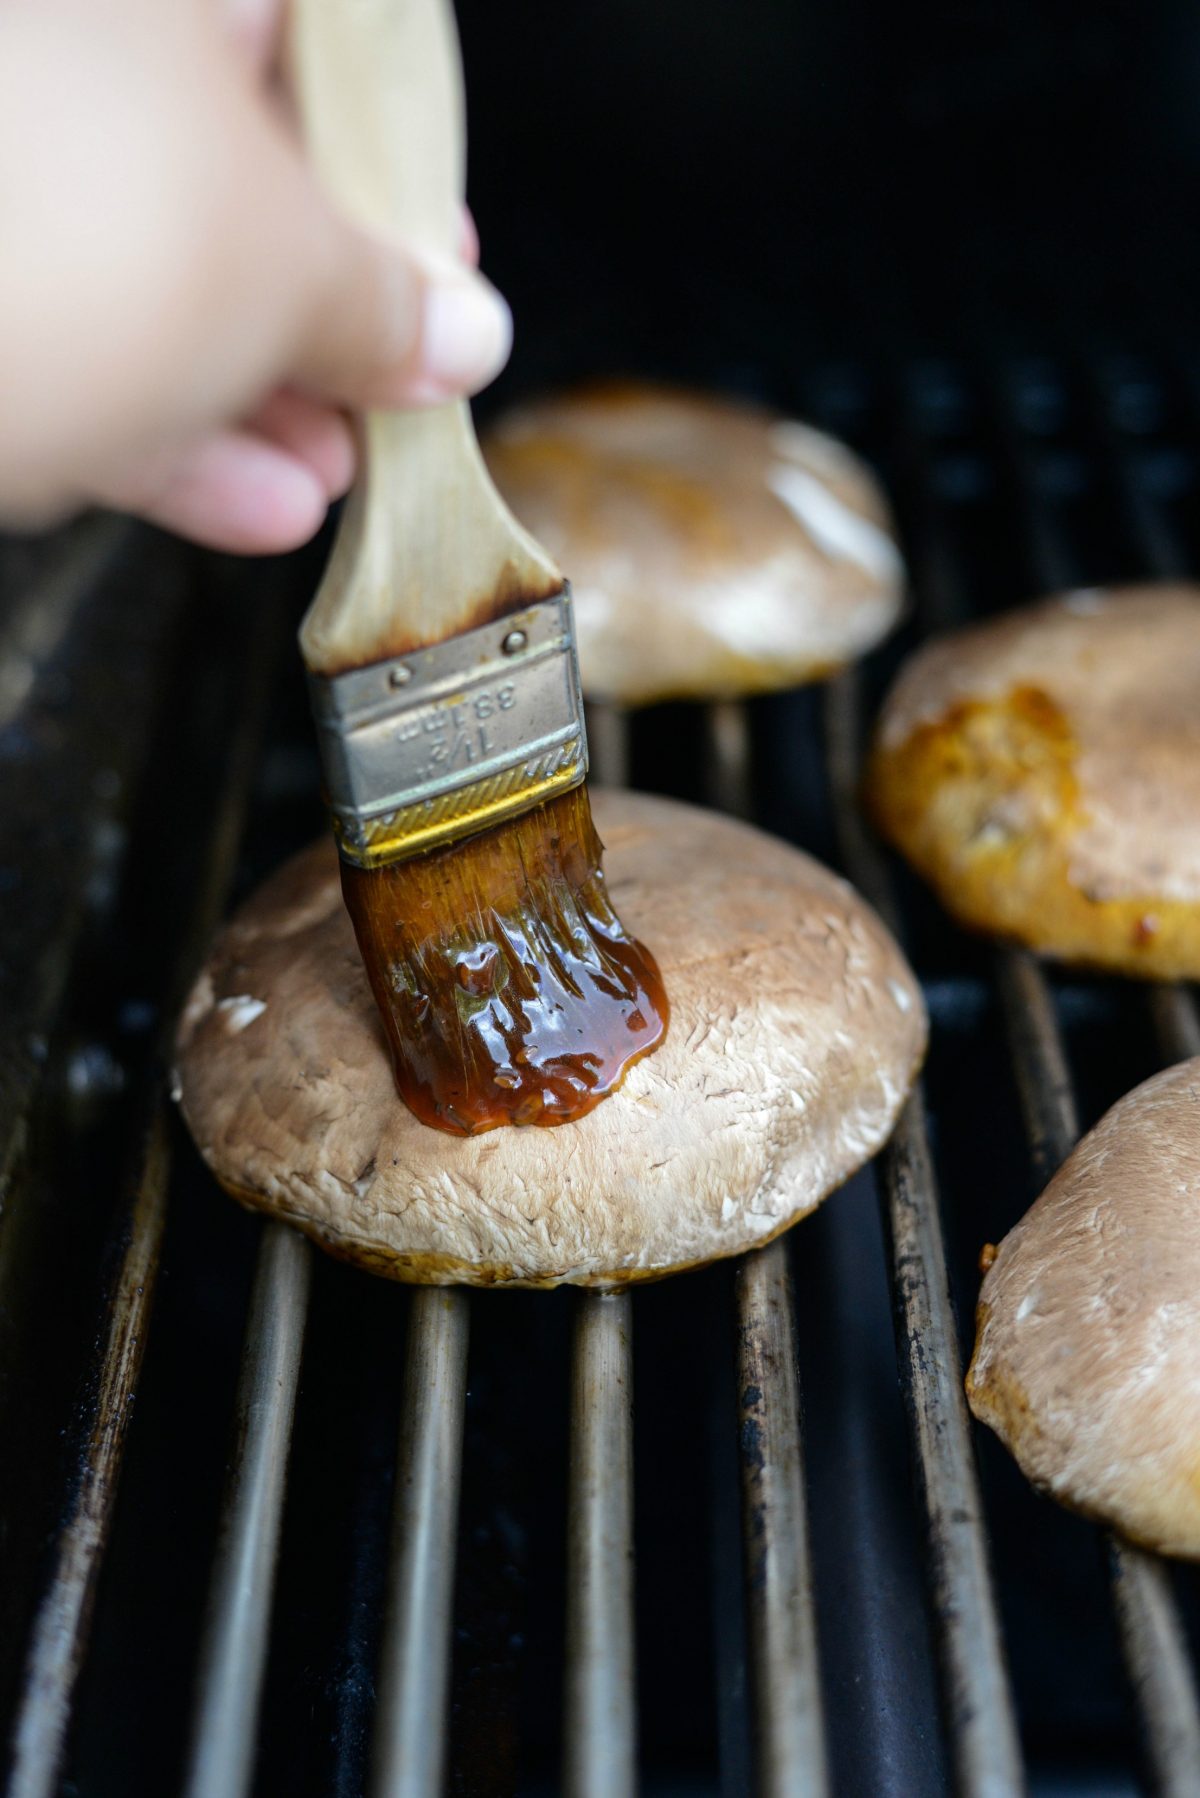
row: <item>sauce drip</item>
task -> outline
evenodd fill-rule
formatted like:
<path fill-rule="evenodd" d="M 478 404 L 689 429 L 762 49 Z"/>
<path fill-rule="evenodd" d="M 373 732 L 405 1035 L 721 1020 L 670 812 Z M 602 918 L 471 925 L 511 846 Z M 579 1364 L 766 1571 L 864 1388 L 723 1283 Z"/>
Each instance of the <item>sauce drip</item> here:
<path fill-rule="evenodd" d="M 343 892 L 386 1032 L 400 1096 L 421 1121 L 455 1134 L 479 1133 L 505 1123 L 551 1125 L 580 1118 L 618 1087 L 629 1066 L 656 1047 L 665 1034 L 669 1007 L 658 968 L 649 952 L 625 931 L 608 895 L 586 789 L 582 786 L 533 811 L 464 842 L 371 872 L 342 863 Z"/>

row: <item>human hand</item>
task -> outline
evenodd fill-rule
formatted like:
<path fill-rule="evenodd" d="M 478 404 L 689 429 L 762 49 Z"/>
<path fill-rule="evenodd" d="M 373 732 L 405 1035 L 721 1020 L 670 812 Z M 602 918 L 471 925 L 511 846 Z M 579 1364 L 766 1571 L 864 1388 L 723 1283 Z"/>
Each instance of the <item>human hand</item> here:
<path fill-rule="evenodd" d="M 89 502 L 129 510 L 208 545 L 247 552 L 288 550 L 310 537 L 354 474 L 355 441 L 343 407 L 425 405 L 475 391 L 497 373 L 507 356 L 512 326 L 504 302 L 472 267 L 478 249 L 466 218 L 461 262 L 372 238 L 342 217 L 321 191 L 290 125 L 275 76 L 281 0 L 134 0 L 8 0 L 0 16 L 0 515 L 21 523 L 44 521 Z"/>

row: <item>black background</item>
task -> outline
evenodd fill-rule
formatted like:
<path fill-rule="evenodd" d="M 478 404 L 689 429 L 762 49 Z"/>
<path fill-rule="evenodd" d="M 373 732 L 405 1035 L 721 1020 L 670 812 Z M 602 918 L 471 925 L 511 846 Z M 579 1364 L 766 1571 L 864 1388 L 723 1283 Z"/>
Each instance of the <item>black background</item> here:
<path fill-rule="evenodd" d="M 780 357 L 953 345 L 981 312 L 1001 312 L 1009 328 L 1122 324 L 1144 313 L 1188 312 L 1196 272 L 1200 192 L 1200 13 L 1182 0 L 1092 5 L 1033 0 L 907 6 L 663 0 L 508 7 L 467 0 L 459 8 L 471 108 L 470 192 L 484 239 L 485 265 L 513 300 L 519 324 L 515 379 L 604 364 L 756 367 Z"/>

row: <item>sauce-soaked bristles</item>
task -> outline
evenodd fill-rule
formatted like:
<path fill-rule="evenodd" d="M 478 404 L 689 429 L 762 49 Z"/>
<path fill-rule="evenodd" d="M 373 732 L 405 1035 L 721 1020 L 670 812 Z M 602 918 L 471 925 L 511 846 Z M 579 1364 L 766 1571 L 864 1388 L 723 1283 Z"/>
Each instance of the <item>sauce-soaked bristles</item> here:
<path fill-rule="evenodd" d="M 455 846 L 370 872 L 343 863 L 343 892 L 391 1047 L 399 1092 L 419 1119 L 456 1134 L 471 1134 L 505 1123 L 551 1125 L 581 1117 L 616 1088 L 630 1065 L 655 1047 L 665 1034 L 668 1009 L 659 971 L 651 954 L 626 932 L 610 901 L 602 872 L 602 846 L 594 828 L 586 788 L 579 787 L 528 814 Z"/>

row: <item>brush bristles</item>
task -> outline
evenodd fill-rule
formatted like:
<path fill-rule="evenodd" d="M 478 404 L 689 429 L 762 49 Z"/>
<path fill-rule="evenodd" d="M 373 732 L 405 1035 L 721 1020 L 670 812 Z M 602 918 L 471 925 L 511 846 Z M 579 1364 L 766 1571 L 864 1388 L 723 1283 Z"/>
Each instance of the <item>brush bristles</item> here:
<path fill-rule="evenodd" d="M 455 846 L 370 872 L 343 863 L 343 891 L 390 1044 L 400 1095 L 420 1119 L 457 1134 L 471 1134 L 505 1123 L 550 1125 L 581 1117 L 617 1087 L 629 1066 L 656 1046 L 666 1030 L 667 1004 L 657 966 L 648 951 L 625 931 L 606 892 L 600 845 L 585 788 L 580 787 L 528 814 Z"/>

